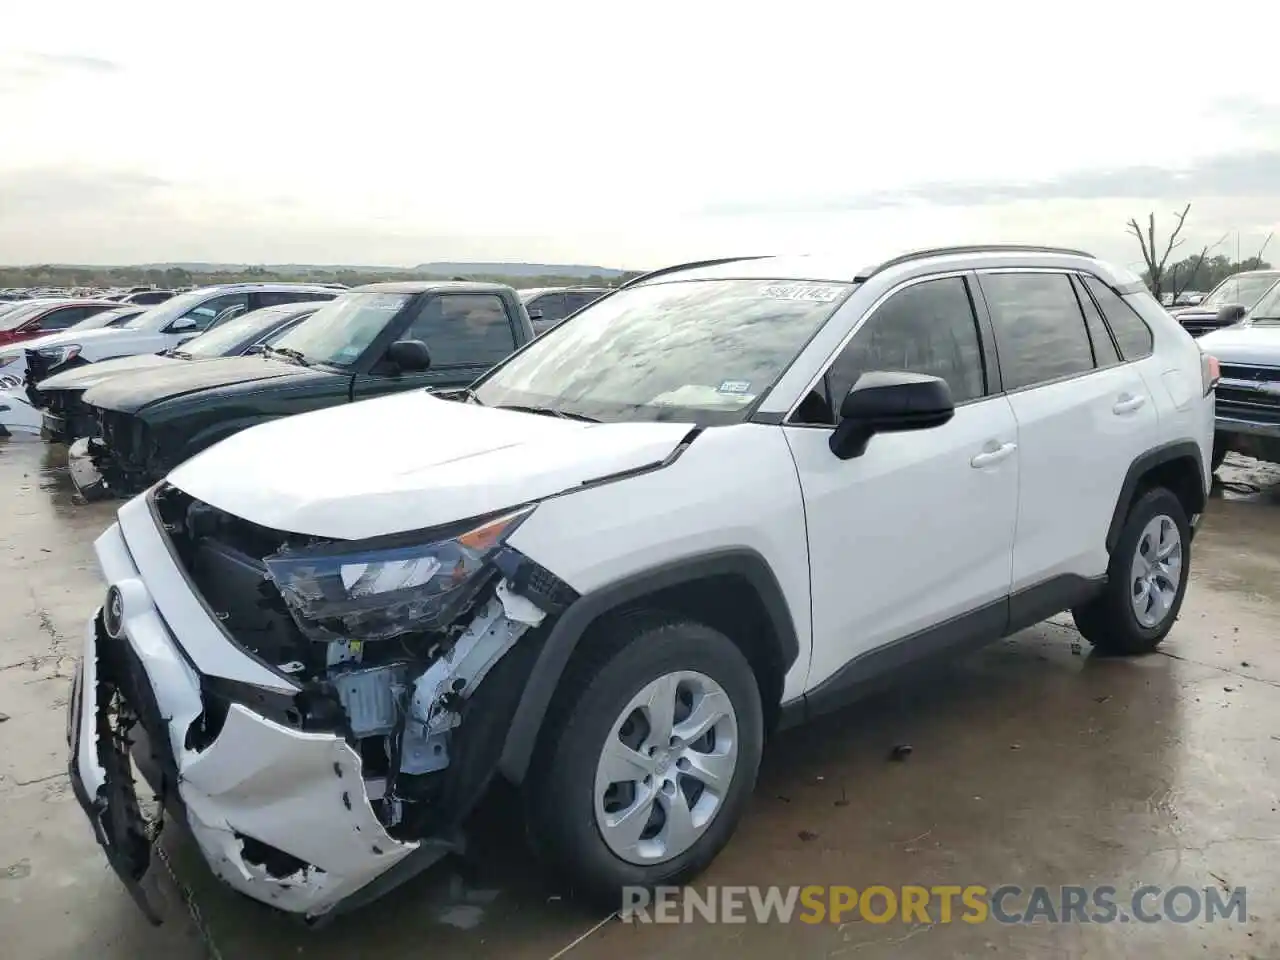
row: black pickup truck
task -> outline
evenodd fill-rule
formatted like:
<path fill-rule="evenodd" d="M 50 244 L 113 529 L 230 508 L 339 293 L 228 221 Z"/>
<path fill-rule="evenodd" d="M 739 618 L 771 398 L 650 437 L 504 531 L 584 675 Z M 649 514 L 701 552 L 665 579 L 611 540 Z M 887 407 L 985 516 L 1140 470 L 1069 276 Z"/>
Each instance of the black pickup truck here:
<path fill-rule="evenodd" d="M 513 288 L 489 282 L 415 282 L 374 283 L 353 289 L 337 300 L 329 302 L 258 355 L 226 358 L 141 371 L 129 377 L 113 378 L 87 390 L 82 399 L 97 424 L 96 436 L 77 441 L 69 450 L 68 460 L 75 487 L 88 499 L 135 494 L 166 475 L 173 467 L 222 439 L 245 428 L 281 417 L 414 388 L 444 390 L 462 388 L 535 336 L 529 317 Z M 339 450 L 343 438 L 334 436 L 335 450 Z"/>

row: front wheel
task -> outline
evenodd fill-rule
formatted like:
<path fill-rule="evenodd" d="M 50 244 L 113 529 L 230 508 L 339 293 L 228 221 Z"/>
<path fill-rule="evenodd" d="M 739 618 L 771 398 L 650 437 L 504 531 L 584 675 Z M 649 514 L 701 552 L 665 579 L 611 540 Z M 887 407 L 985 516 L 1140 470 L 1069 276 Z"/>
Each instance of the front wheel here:
<path fill-rule="evenodd" d="M 1190 530 L 1185 511 L 1177 496 L 1163 487 L 1148 491 L 1132 505 L 1110 559 L 1107 587 L 1097 598 L 1071 611 L 1080 633 L 1102 652 L 1128 655 L 1152 652 L 1171 630 L 1183 602 L 1190 569 Z"/>
<path fill-rule="evenodd" d="M 617 907 L 621 887 L 678 883 L 696 874 L 711 861 L 731 836 L 755 783 L 763 742 L 761 697 L 752 669 L 741 651 L 724 635 L 697 622 L 655 615 L 623 618 L 583 641 L 592 645 L 566 675 L 562 691 L 546 720 L 547 742 L 540 745 L 527 785 L 529 839 L 543 858 L 574 882 L 582 894 Z"/>

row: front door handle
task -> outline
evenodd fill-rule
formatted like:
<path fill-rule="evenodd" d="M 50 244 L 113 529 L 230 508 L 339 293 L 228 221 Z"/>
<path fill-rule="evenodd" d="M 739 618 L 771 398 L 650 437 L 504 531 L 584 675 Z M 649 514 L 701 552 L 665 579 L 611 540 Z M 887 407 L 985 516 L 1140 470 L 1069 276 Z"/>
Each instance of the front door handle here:
<path fill-rule="evenodd" d="M 1135 395 L 1124 392 L 1117 400 L 1112 409 L 1114 414 L 1118 415 L 1122 415 L 1134 412 L 1141 408 L 1146 403 L 1146 397 L 1142 395 Z"/>
<path fill-rule="evenodd" d="M 983 452 L 976 455 L 970 461 L 973 468 L 980 469 L 994 465 L 1006 459 L 1016 451 L 1017 447 L 1016 443 L 1008 442 L 1000 444 L 993 441 L 985 447 Z"/>

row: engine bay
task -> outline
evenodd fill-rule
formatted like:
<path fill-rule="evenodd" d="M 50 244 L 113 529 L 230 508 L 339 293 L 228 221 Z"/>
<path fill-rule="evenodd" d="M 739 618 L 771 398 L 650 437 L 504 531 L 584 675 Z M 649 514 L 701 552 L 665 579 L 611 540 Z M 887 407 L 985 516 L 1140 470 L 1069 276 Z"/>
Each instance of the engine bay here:
<path fill-rule="evenodd" d="M 575 598 L 572 589 L 494 538 L 456 536 L 457 531 L 434 531 L 423 556 L 402 560 L 403 546 L 389 545 L 388 560 L 369 562 L 370 550 L 353 552 L 353 545 L 269 530 L 226 513 L 165 485 L 153 495 L 153 510 L 194 590 L 237 647 L 298 686 L 293 696 L 206 677 L 205 711 L 187 734 L 188 746 L 201 750 L 217 737 L 231 703 L 240 702 L 273 720 L 302 730 L 340 732 L 361 757 L 366 792 L 380 821 L 396 839 L 414 840 L 439 827 L 434 807 L 446 790 L 468 701 L 507 652 Z M 371 580 L 395 580 L 374 609 L 358 585 Z M 436 558 L 457 542 L 473 546 L 448 566 Z M 435 577 L 444 585 L 424 600 L 421 588 Z M 460 525 L 472 531 L 485 529 L 484 521 Z"/>

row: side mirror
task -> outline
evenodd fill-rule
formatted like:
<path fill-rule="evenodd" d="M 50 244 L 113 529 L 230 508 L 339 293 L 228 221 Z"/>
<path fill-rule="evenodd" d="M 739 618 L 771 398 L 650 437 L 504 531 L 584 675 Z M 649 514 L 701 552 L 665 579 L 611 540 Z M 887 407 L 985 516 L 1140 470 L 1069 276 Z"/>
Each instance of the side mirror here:
<path fill-rule="evenodd" d="M 387 359 L 396 365 L 399 370 L 409 372 L 422 372 L 428 370 L 431 364 L 431 358 L 426 344 L 420 340 L 400 340 L 392 343 L 387 349 Z"/>
<path fill-rule="evenodd" d="M 196 321 L 189 317 L 180 317 L 173 322 L 167 330 L 171 333 L 181 333 L 195 331 L 199 328 Z"/>
<path fill-rule="evenodd" d="M 1239 304 L 1229 304 L 1220 308 L 1217 314 L 1217 321 L 1220 326 L 1228 326 L 1240 322 L 1247 312 L 1247 308 Z"/>
<path fill-rule="evenodd" d="M 908 431 L 933 428 L 947 423 L 954 416 L 954 406 L 949 387 L 943 379 L 928 375 L 899 372 L 870 372 L 862 375 L 849 391 L 840 406 L 840 420 L 830 440 L 830 448 L 837 457 L 845 460 L 861 456 L 870 440 L 876 433 Z"/>
<path fill-rule="evenodd" d="M 527 312 L 531 321 L 539 321 L 543 319 L 544 315 L 543 310 L 535 308 Z"/>

